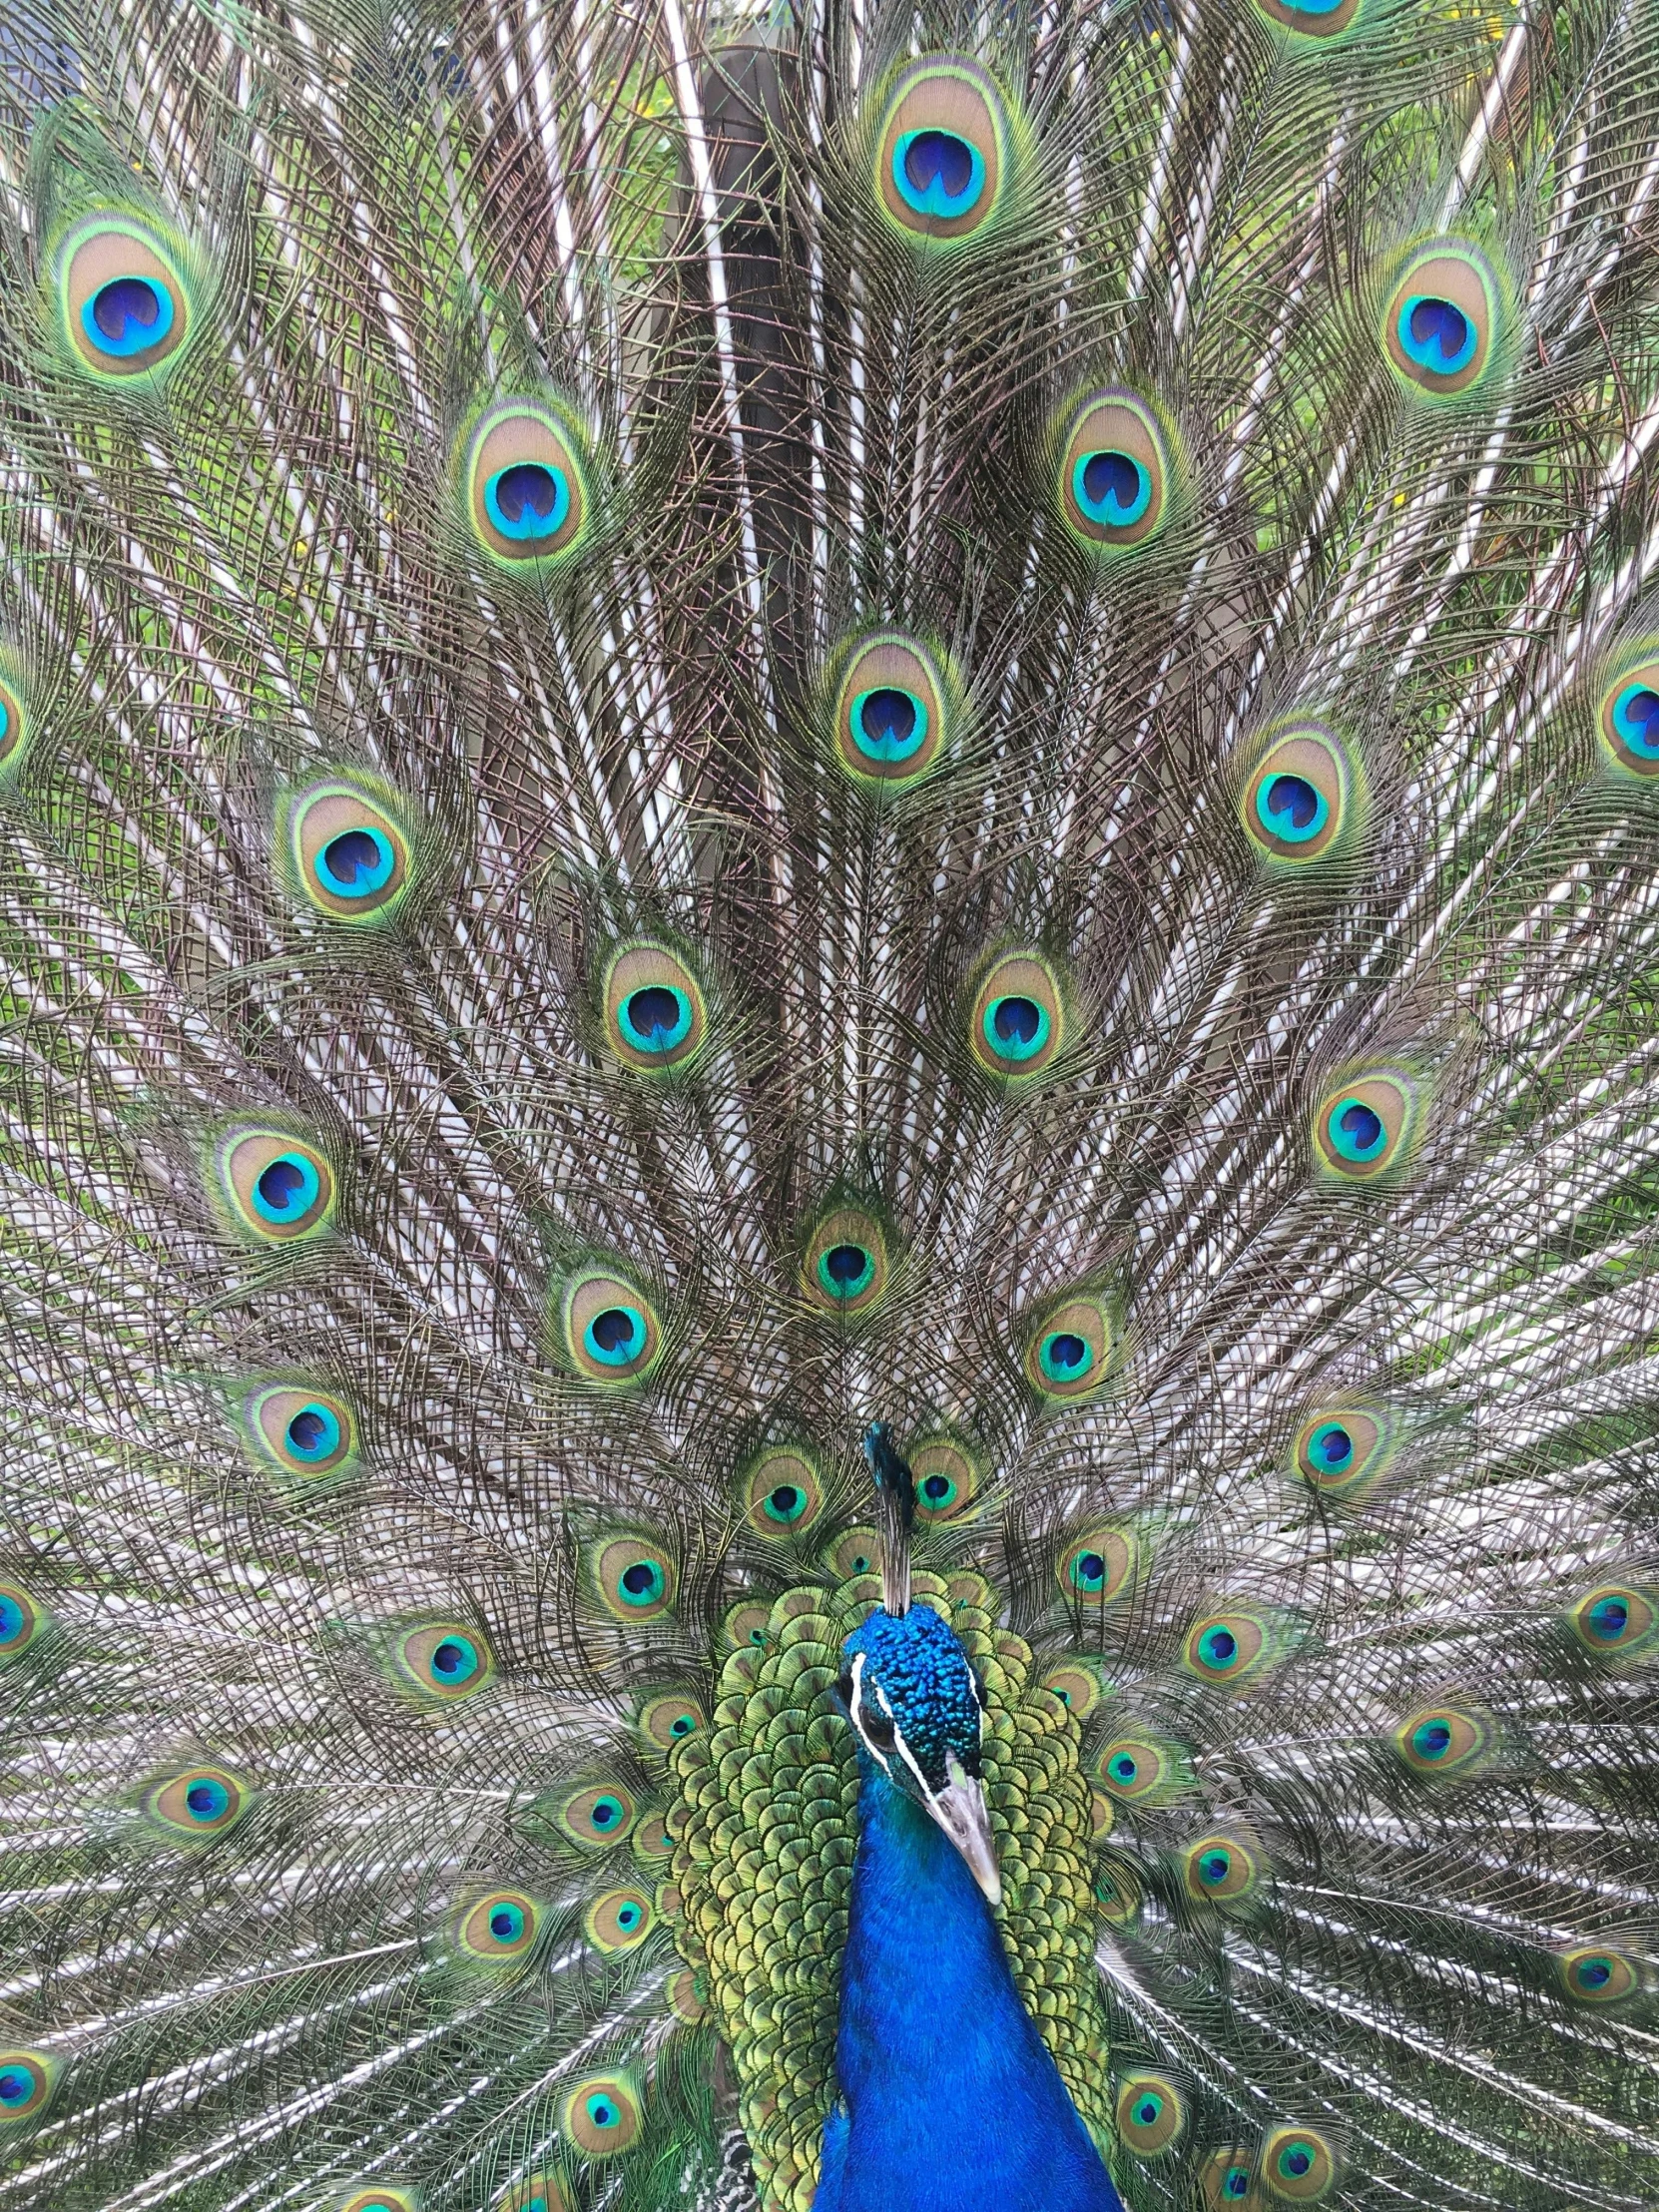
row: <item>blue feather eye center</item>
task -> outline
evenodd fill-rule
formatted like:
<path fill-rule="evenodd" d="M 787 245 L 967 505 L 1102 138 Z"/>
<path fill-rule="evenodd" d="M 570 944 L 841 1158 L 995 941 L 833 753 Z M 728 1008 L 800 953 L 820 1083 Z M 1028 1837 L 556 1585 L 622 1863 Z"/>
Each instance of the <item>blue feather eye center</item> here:
<path fill-rule="evenodd" d="M 693 1026 L 693 1006 L 689 994 L 671 985 L 653 984 L 632 992 L 621 1004 L 620 1023 L 625 1040 L 639 1051 L 670 1051 L 684 1041 Z"/>
<path fill-rule="evenodd" d="M 641 1559 L 627 1566 L 618 1578 L 618 1589 L 625 1603 L 641 1606 L 654 1604 L 664 1595 L 665 1575 L 658 1562 Z"/>
<path fill-rule="evenodd" d="M 918 1485 L 918 1497 L 929 1507 L 936 1511 L 943 1510 L 954 1502 L 959 1493 L 959 1486 L 946 1475 L 935 1473 L 925 1477 Z"/>
<path fill-rule="evenodd" d="M 588 1324 L 584 1334 L 584 1343 L 591 1357 L 605 1366 L 622 1367 L 638 1359 L 647 1345 L 647 1328 L 643 1314 L 633 1307 L 605 1308 Z"/>
<path fill-rule="evenodd" d="M 304 1216 L 315 1203 L 320 1193 L 320 1179 L 314 1164 L 300 1153 L 286 1152 L 274 1159 L 257 1178 L 253 1194 L 256 1211 L 267 1221 L 278 1225 L 290 1224 Z"/>
<path fill-rule="evenodd" d="M 1029 1059 L 1040 1053 L 1049 1040 L 1051 1022 L 1047 1010 L 1035 999 L 1019 994 L 993 998 L 986 1007 L 983 1024 L 985 1040 L 992 1053 L 1002 1060 L 1015 1063 Z"/>
<path fill-rule="evenodd" d="M 1072 1568 L 1072 1579 L 1076 1587 L 1087 1592 L 1096 1592 L 1104 1586 L 1107 1574 L 1107 1563 L 1099 1553 L 1087 1551 L 1077 1555 Z"/>
<path fill-rule="evenodd" d="M 971 213 L 983 192 L 987 173 L 980 152 L 960 135 L 937 127 L 902 133 L 894 142 L 891 163 L 892 182 L 903 203 L 918 215 L 949 220 Z"/>
<path fill-rule="evenodd" d="M 1604 1642 L 1616 1642 L 1624 1636 L 1629 1622 L 1629 1604 L 1622 1596 L 1609 1595 L 1599 1599 L 1587 1609 L 1586 1618 L 1591 1634 Z"/>
<path fill-rule="evenodd" d="M 1280 2153 L 1277 2163 L 1278 2170 L 1283 2177 L 1294 2180 L 1303 2178 L 1312 2170 L 1315 2163 L 1315 2154 L 1310 2145 L 1297 2141 L 1286 2146 Z"/>
<path fill-rule="evenodd" d="M 1456 303 L 1436 295 L 1411 293 L 1399 304 L 1396 331 L 1401 348 L 1414 363 L 1438 375 L 1450 375 L 1465 367 L 1473 357 L 1478 343 L 1478 330 Z"/>
<path fill-rule="evenodd" d="M 524 1928 L 524 1916 L 522 1910 L 514 1905 L 502 1903 L 492 1909 L 489 1919 L 490 1934 L 500 1942 L 504 1944 L 515 1942 L 521 1937 Z"/>
<path fill-rule="evenodd" d="M 14 2108 L 27 2102 L 34 2092 L 35 2084 L 31 2074 L 13 2065 L 0 2070 L 0 2104 L 8 2108 Z"/>
<path fill-rule="evenodd" d="M 889 764 L 907 762 L 919 752 L 928 738 L 929 720 L 925 704 L 914 692 L 888 684 L 855 694 L 850 709 L 851 738 L 859 753 L 874 763 Z"/>
<path fill-rule="evenodd" d="M 229 1806 L 229 1792 L 223 1784 L 212 1778 L 202 1777 L 191 1783 L 185 1793 L 185 1802 L 191 1816 L 200 1822 L 210 1823 L 221 1819 Z"/>
<path fill-rule="evenodd" d="M 1382 1152 L 1386 1142 L 1386 1129 L 1382 1117 L 1373 1107 L 1356 1098 L 1338 1100 L 1329 1117 L 1329 1129 L 1333 1145 L 1343 1158 L 1357 1162 L 1370 1162 Z"/>
<path fill-rule="evenodd" d="M 1032 1046 L 1040 1036 L 1043 1020 L 1042 1009 L 1032 1000 L 1017 995 L 997 1000 L 993 1007 L 992 1029 L 1005 1046 Z"/>
<path fill-rule="evenodd" d="M 1574 1979 L 1585 1989 L 1598 1990 L 1606 1986 L 1613 1976 L 1613 1965 L 1611 1960 L 1603 1957 L 1588 1957 L 1575 1962 L 1573 1970 Z"/>
<path fill-rule="evenodd" d="M 1419 1757 L 1432 1762 L 1442 1758 L 1451 1746 L 1452 1730 L 1448 1722 L 1440 1717 L 1433 1717 L 1420 1724 L 1413 1730 L 1411 1740 L 1413 1749 Z"/>
<path fill-rule="evenodd" d="M 328 1457 L 338 1449 L 341 1439 L 340 1422 L 330 1408 L 314 1401 L 300 1409 L 287 1424 L 285 1432 L 289 1448 L 295 1458 L 308 1462 Z"/>
<path fill-rule="evenodd" d="M 854 1298 L 867 1289 L 875 1276 L 875 1256 L 862 1245 L 847 1242 L 833 1245 L 820 1255 L 817 1265 L 817 1273 L 822 1287 L 832 1299 L 841 1300 Z"/>
<path fill-rule="evenodd" d="M 431 1652 L 430 1665 L 433 1675 L 448 1685 L 461 1684 L 477 1671 L 479 1664 L 478 1653 L 469 1640 L 453 1635 L 440 1639 Z"/>
<path fill-rule="evenodd" d="M 1109 1771 L 1114 1781 L 1125 1788 L 1133 1785 L 1139 1774 L 1139 1764 L 1134 1755 L 1128 1752 L 1117 1752 L 1109 1762 Z"/>
<path fill-rule="evenodd" d="M 1623 743 L 1644 760 L 1659 762 L 1659 694 L 1645 684 L 1637 682 L 1626 685 L 1617 695 L 1612 711 L 1614 727 Z"/>
<path fill-rule="evenodd" d="M 807 1492 L 795 1483 L 780 1483 L 765 1496 L 763 1508 L 769 1518 L 786 1525 L 797 1521 L 805 1511 L 809 1501 Z"/>
<path fill-rule="evenodd" d="M 569 479 L 563 470 L 550 463 L 518 461 L 489 475 L 483 489 L 483 502 L 489 521 L 504 538 L 525 543 L 551 538 L 559 532 L 570 513 L 571 497 Z"/>
<path fill-rule="evenodd" d="M 1132 2115 L 1136 2123 L 1144 2127 L 1150 2127 L 1158 2120 L 1164 2109 L 1164 2100 L 1154 2092 L 1146 2091 L 1134 2100 Z"/>
<path fill-rule="evenodd" d="M 584 2103 L 584 2111 L 590 2123 L 596 2128 L 608 2130 L 619 2124 L 621 2116 L 619 2107 L 613 2099 L 601 2092 L 588 2096 Z"/>
<path fill-rule="evenodd" d="M 1350 1432 L 1341 1422 L 1333 1421 L 1322 1424 L 1314 1430 L 1308 1445 L 1309 1454 L 1322 1470 L 1338 1472 L 1348 1467 L 1354 1456 L 1354 1443 Z"/>
<path fill-rule="evenodd" d="M 1274 836 L 1287 843 L 1302 843 L 1320 835 L 1330 817 L 1329 803 L 1311 782 L 1299 775 L 1281 774 L 1267 779 L 1257 795 L 1257 812 L 1263 827 Z"/>
<path fill-rule="evenodd" d="M 1058 1331 L 1044 1337 L 1039 1352 L 1039 1361 L 1044 1373 L 1052 1380 L 1064 1382 L 1075 1381 L 1085 1374 L 1093 1359 L 1089 1347 L 1081 1336 L 1067 1331 Z"/>
<path fill-rule="evenodd" d="M 340 898 L 365 897 L 385 887 L 397 864 L 397 853 L 389 837 L 379 829 L 358 826 L 335 836 L 319 849 L 313 863 L 317 879 L 323 889 Z"/>
<path fill-rule="evenodd" d="M 1227 1881 L 1232 1869 L 1231 1855 L 1218 1849 L 1201 1854 L 1198 1863 L 1199 1879 L 1208 1886 L 1214 1887 Z"/>
<path fill-rule="evenodd" d="M 1202 1662 L 1218 1671 L 1224 1671 L 1232 1667 L 1238 1656 L 1238 1640 L 1228 1628 L 1218 1625 L 1204 1631 L 1197 1641 L 1197 1649 Z"/>
<path fill-rule="evenodd" d="M 29 1622 L 21 1602 L 7 1594 L 0 1594 L 0 1648 L 19 1640 Z"/>
<path fill-rule="evenodd" d="M 1078 508 L 1094 522 L 1118 530 L 1132 526 L 1144 517 L 1153 499 L 1154 485 L 1151 471 L 1132 454 L 1117 449 L 1102 449 L 1079 454 L 1073 464 L 1072 493 Z"/>
<path fill-rule="evenodd" d="M 602 1797 L 595 1801 L 590 1813 L 590 1819 L 593 1826 L 603 1832 L 609 1832 L 624 1820 L 624 1809 L 616 1798 Z"/>
<path fill-rule="evenodd" d="M 123 359 L 159 344 L 170 334 L 175 318 L 175 304 L 165 283 L 146 276 L 128 275 L 116 277 L 96 289 L 82 305 L 82 324 L 88 338 L 101 353 Z"/>
<path fill-rule="evenodd" d="M 1227 2169 L 1221 2184 L 1221 2194 L 1228 2200 L 1240 2200 L 1248 2195 L 1251 2177 L 1249 2167 L 1233 2166 Z"/>

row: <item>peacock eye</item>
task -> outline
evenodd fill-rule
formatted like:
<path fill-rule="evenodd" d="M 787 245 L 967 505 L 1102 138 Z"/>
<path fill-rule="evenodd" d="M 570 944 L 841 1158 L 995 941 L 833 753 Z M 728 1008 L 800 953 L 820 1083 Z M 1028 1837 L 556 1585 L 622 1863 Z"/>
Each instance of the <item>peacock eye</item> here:
<path fill-rule="evenodd" d="M 1171 474 L 1169 446 L 1158 415 L 1139 394 L 1114 386 L 1086 396 L 1063 433 L 1058 487 L 1061 515 L 1075 542 L 1098 559 L 1109 559 L 1153 537 L 1169 519 Z"/>
<path fill-rule="evenodd" d="M 1659 1625 L 1659 1596 L 1647 1587 L 1608 1582 L 1588 1592 L 1573 1605 L 1568 1614 L 1569 1624 L 1586 1650 L 1606 1659 L 1621 1659 L 1643 1651 L 1654 1642 Z"/>
<path fill-rule="evenodd" d="M 1066 1008 L 1057 976 L 1049 962 L 1037 951 L 1019 949 L 994 959 L 981 976 L 970 1007 L 967 1044 L 978 1066 L 988 1074 L 1018 1085 L 1046 1072 L 1064 1045 L 1067 1027 Z"/>
<path fill-rule="evenodd" d="M 637 1074 L 655 1077 L 674 1071 L 687 1073 L 709 1040 L 708 1001 L 688 962 L 669 946 L 650 940 L 636 940 L 613 953 L 603 978 L 602 1009 L 608 1042 L 620 1065 Z"/>
<path fill-rule="evenodd" d="M 1294 873 L 1352 841 L 1364 811 L 1365 781 L 1360 758 L 1344 745 L 1335 732 L 1313 722 L 1300 722 L 1271 731 L 1261 743 L 1243 786 L 1241 814 L 1245 830 L 1260 858 L 1280 874 Z"/>
<path fill-rule="evenodd" d="M 1007 200 L 1015 145 L 1005 101 L 991 76 L 969 57 L 940 54 L 913 61 L 894 82 L 878 132 L 874 183 L 881 211 L 895 231 L 936 253 L 984 233 Z"/>
<path fill-rule="evenodd" d="M 863 1734 L 872 1747 L 883 1752 L 891 1749 L 895 1739 L 895 1729 L 892 1720 L 887 1716 L 866 1706 L 860 1706 L 860 1714 Z"/>
<path fill-rule="evenodd" d="M 160 226 L 139 222 L 110 209 L 88 215 L 70 231 L 57 252 L 57 284 L 63 328 L 79 367 L 108 382 L 158 371 L 188 341 L 195 319 L 192 295 L 182 274 L 185 258 Z"/>
<path fill-rule="evenodd" d="M 507 1963 L 522 1955 L 533 1946 L 541 1917 L 533 1900 L 521 1893 L 501 1892 L 482 1900 L 460 1917 L 458 1938 L 463 1954 L 480 1963 Z"/>
<path fill-rule="evenodd" d="M 959 686 L 949 665 L 917 642 L 894 633 L 879 633 L 854 645 L 845 661 L 833 707 L 833 750 L 841 771 L 866 792 L 901 790 L 922 780 L 937 763 L 959 717 Z"/>
<path fill-rule="evenodd" d="M 592 535 L 591 500 L 581 437 L 573 417 L 546 398 L 523 397 L 506 400 L 488 409 L 473 427 L 460 468 L 466 510 L 477 545 L 502 569 L 539 562 L 550 573 L 571 563 Z"/>
<path fill-rule="evenodd" d="M 308 788 L 292 799 L 286 807 L 286 834 L 294 884 L 312 908 L 331 918 L 350 923 L 388 914 L 401 900 L 411 881 L 410 839 L 388 811 L 348 783 L 328 782 Z"/>
<path fill-rule="evenodd" d="M 1608 761 L 1618 770 L 1639 779 L 1650 780 L 1659 776 L 1659 658 L 1651 638 L 1636 642 L 1622 654 L 1611 677 L 1600 688 L 1597 712 L 1597 732 Z"/>
<path fill-rule="evenodd" d="M 805 1251 L 800 1278 L 803 1291 L 817 1311 L 842 1320 L 862 1316 L 881 1301 L 891 1270 L 890 1248 L 880 1220 L 862 1207 L 840 1206 L 829 1213 L 813 1228 Z"/>
<path fill-rule="evenodd" d="M 45 2054 L 27 2050 L 10 2049 L 0 2053 L 0 2124 L 34 2118 L 43 2110 L 55 2085 L 57 2063 Z"/>
<path fill-rule="evenodd" d="M 344 1468 L 355 1450 L 355 1425 L 349 1408 L 333 1395 L 294 1384 L 269 1384 L 250 1395 L 244 1407 L 245 1430 L 251 1441 L 277 1469 L 309 1480 L 326 1477 Z"/>
<path fill-rule="evenodd" d="M 0 1583 L 0 1664 L 19 1655 L 28 1648 L 40 1632 L 45 1618 L 31 1597 L 15 1583 Z"/>
<path fill-rule="evenodd" d="M 1468 241 L 1446 239 L 1419 252 L 1399 276 L 1385 308 L 1382 335 L 1385 356 L 1401 381 L 1432 397 L 1455 396 L 1482 379 L 1501 317 L 1499 280 L 1491 264 Z"/>
<path fill-rule="evenodd" d="M 1316 1109 L 1314 1134 L 1318 1153 L 1317 1164 L 1324 1174 L 1356 1185 L 1383 1176 L 1404 1164 L 1413 1149 L 1422 1115 L 1423 1085 L 1403 1069 L 1375 1066 L 1354 1070 L 1349 1080 L 1326 1093 Z"/>
<path fill-rule="evenodd" d="M 284 1132 L 248 1125 L 232 1127 L 215 1150 L 216 1194 L 227 1206 L 235 1228 L 261 1243 L 278 1244 L 314 1238 L 330 1225 L 337 1196 L 332 1166 L 318 1149 Z"/>

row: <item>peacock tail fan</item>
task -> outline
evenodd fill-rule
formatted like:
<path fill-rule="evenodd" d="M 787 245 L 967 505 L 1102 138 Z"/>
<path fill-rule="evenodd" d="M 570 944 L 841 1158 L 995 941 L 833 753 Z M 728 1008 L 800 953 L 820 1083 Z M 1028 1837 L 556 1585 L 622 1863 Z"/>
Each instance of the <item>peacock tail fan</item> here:
<path fill-rule="evenodd" d="M 1659 415 L 1657 21 L 1643 5 L 1380 0 L 1061 0 L 1049 7 L 439 0 L 16 0 L 0 17 L 0 1227 L 6 1258 L 0 1656 L 6 1978 L 0 2030 L 0 2207 L 29 2212 L 866 2212 L 836 2051 L 855 1870 L 898 1738 L 842 1652 L 879 1617 L 961 1654 L 984 1844 L 965 1898 L 1100 2162 L 1090 2205 L 1642 2212 L 1659 2166 L 1658 1076 L 1652 1047 L 1659 860 L 1659 555 L 1648 456 Z M 898 2197 L 988 2212 L 985 2175 L 941 2168 Z M 958 2128 L 894 2050 L 920 2142 Z M 880 1960 L 926 2026 L 926 1977 Z"/>

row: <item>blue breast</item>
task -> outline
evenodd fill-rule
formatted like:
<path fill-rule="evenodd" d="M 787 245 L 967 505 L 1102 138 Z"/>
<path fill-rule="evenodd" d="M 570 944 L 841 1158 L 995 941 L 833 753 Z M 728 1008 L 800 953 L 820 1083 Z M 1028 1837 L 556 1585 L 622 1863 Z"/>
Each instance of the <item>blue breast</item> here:
<path fill-rule="evenodd" d="M 993 1918 L 958 1853 L 931 1820 L 865 1763 L 860 1794 L 860 1828 L 844 1960 L 835 2063 L 845 2108 L 830 2115 L 814 2212 L 1123 2212 L 1119 2199 L 1041 2038 L 1020 2002 Z"/>

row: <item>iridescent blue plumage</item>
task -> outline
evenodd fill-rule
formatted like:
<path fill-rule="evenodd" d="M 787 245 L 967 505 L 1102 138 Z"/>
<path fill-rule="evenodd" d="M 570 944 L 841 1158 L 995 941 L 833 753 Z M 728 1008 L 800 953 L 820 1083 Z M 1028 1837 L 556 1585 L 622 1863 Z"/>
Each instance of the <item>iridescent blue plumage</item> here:
<path fill-rule="evenodd" d="M 962 1643 L 938 1613 L 920 1605 L 873 1612 L 843 1644 L 840 1695 L 859 1742 L 859 1826 L 835 2051 L 838 2100 L 827 2122 L 816 2212 L 1118 2212 L 1119 2200 L 1050 2053 L 1019 1998 L 992 1909 L 1001 1897 L 989 1819 L 979 1778 L 983 1695 Z M 890 1528 L 909 1521 L 911 1473 L 877 1426 L 865 1446 Z"/>

